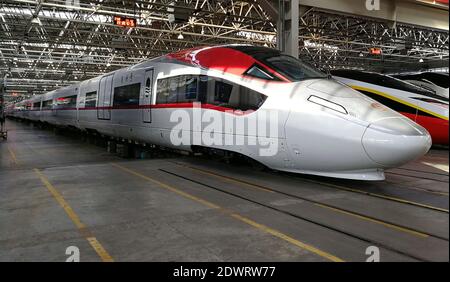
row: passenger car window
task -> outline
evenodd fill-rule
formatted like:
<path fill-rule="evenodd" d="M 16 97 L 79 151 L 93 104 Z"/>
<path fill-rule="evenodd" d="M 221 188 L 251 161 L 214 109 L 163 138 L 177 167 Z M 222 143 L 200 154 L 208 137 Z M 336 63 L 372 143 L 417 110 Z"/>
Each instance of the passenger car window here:
<path fill-rule="evenodd" d="M 114 107 L 139 105 L 139 99 L 141 86 L 140 82 L 135 84 L 122 86 L 120 87 L 116 87 L 114 90 L 114 94 L 113 105 Z"/>
<path fill-rule="evenodd" d="M 178 103 L 186 103 L 199 102 L 205 104 L 209 104 L 233 110 L 239 110 L 243 111 L 259 109 L 267 99 L 267 96 L 244 86 L 220 79 L 204 76 L 181 76 L 157 80 L 157 104 Z"/>
<path fill-rule="evenodd" d="M 95 91 L 87 93 L 86 92 L 85 103 L 85 108 L 91 108 L 96 107 L 97 97 L 97 92 Z"/>

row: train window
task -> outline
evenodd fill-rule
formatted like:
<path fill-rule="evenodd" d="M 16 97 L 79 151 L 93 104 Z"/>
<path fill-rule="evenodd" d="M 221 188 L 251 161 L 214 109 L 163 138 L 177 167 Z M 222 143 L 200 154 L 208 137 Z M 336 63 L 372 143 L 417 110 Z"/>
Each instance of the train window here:
<path fill-rule="evenodd" d="M 56 107 L 57 109 L 66 108 L 75 108 L 77 103 L 77 95 L 71 95 L 73 96 L 65 97 L 60 97 L 56 99 Z"/>
<path fill-rule="evenodd" d="M 162 79 L 157 81 L 157 99 L 156 103 L 159 104 L 166 104 L 167 102 L 167 98 L 169 94 L 169 80 L 167 79 Z"/>
<path fill-rule="evenodd" d="M 135 84 L 118 87 L 117 86 L 114 90 L 113 107 L 120 106 L 128 106 L 139 105 L 139 101 L 141 85 L 139 82 Z"/>
<path fill-rule="evenodd" d="M 92 108 L 96 107 L 97 97 L 97 92 L 95 91 L 87 93 L 86 92 L 85 103 L 85 108 Z"/>
<path fill-rule="evenodd" d="M 281 80 L 268 73 L 270 72 L 266 70 L 262 67 L 255 64 L 248 70 L 245 73 L 245 75 L 262 79 L 267 80 Z"/>
<path fill-rule="evenodd" d="M 232 90 L 233 90 L 233 85 L 220 81 L 216 81 L 215 86 L 214 100 L 214 104 L 218 105 L 227 104 L 229 103 Z"/>
<path fill-rule="evenodd" d="M 180 76 L 164 79 L 158 80 L 157 93 L 157 104 L 178 103 L 188 103 L 197 101 L 198 85 L 198 76 Z"/>
<path fill-rule="evenodd" d="M 318 78 L 325 78 L 328 76 L 315 68 L 294 57 L 283 54 L 280 51 L 268 48 L 263 47 L 249 46 L 232 46 L 228 48 L 231 48 L 240 51 L 252 57 L 256 60 L 274 70 L 281 75 L 292 81 L 299 81 L 307 79 Z"/>
<path fill-rule="evenodd" d="M 251 110 L 255 111 L 260 108 L 265 101 L 267 97 L 266 96 L 251 89 L 243 86 L 239 85 L 218 80 L 215 80 L 215 92 L 213 104 L 219 106 L 236 110 L 246 111 Z"/>
<path fill-rule="evenodd" d="M 260 108 L 265 101 L 267 97 L 264 95 L 248 88 L 231 82 L 204 76 L 181 76 L 158 80 L 157 91 L 157 104 L 178 103 L 186 103 L 197 102 L 206 103 L 226 108 L 245 111 L 250 110 L 256 110 Z"/>
<path fill-rule="evenodd" d="M 53 105 L 53 100 L 46 100 L 48 101 L 43 101 L 42 106 L 42 110 L 47 110 L 52 109 Z"/>
<path fill-rule="evenodd" d="M 33 110 L 40 110 L 40 106 L 41 102 L 35 102 L 33 105 Z"/>
<path fill-rule="evenodd" d="M 198 77 L 194 77 L 190 76 L 191 77 L 186 77 L 185 81 L 184 96 L 183 98 L 184 102 L 188 102 L 195 101 L 197 100 L 198 86 Z"/>

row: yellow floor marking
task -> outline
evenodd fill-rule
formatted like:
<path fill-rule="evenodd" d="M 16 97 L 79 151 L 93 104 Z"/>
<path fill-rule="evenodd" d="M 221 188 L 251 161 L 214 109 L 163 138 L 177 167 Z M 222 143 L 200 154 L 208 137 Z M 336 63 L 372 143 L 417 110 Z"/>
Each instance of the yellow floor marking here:
<path fill-rule="evenodd" d="M 445 172 L 449 173 L 449 165 L 441 164 L 435 164 L 426 162 L 422 162 L 422 164 L 424 164 L 428 166 L 430 166 Z"/>
<path fill-rule="evenodd" d="M 415 235 L 421 237 L 429 237 L 429 235 L 406 228 L 385 222 L 381 220 L 378 220 L 348 211 L 333 207 L 323 204 L 315 203 L 315 205 L 324 208 L 337 212 L 358 218 L 364 220 L 383 225 L 384 226 Z M 211 174 L 212 176 L 221 177 L 221 175 L 213 173 L 214 172 L 209 173 L 205 170 L 192 167 L 186 165 L 178 164 L 184 167 L 188 168 L 192 170 L 197 171 L 204 173 Z M 263 188 L 263 187 L 255 186 L 268 191 L 274 193 L 273 191 Z M 250 186 L 254 184 L 250 183 L 244 182 L 242 183 Z M 241 180 L 230 178 L 236 182 L 241 182 Z M 229 177 L 222 177 L 226 179 Z"/>
<path fill-rule="evenodd" d="M 274 191 L 269 190 L 265 188 L 254 184 L 248 183 L 245 181 L 235 179 L 231 177 L 225 176 L 220 175 L 213 172 L 208 171 L 201 169 L 192 167 L 182 164 L 175 163 L 177 164 L 177 165 L 185 167 L 194 171 L 196 171 L 203 174 L 212 176 L 223 180 L 228 182 L 235 183 L 236 183 L 242 186 L 248 187 L 270 193 L 274 193 Z"/>
<path fill-rule="evenodd" d="M 300 248 L 311 252 L 322 257 L 334 262 L 343 262 L 343 260 L 333 255 L 318 249 L 312 246 L 297 240 L 291 237 L 276 230 L 266 226 L 258 223 L 248 218 L 242 216 L 234 212 L 228 210 L 215 204 L 208 201 L 182 191 L 172 186 L 125 167 L 118 164 L 111 164 L 115 167 L 138 177 L 148 181 L 156 184 L 166 189 L 184 197 L 192 200 L 202 204 L 206 206 L 217 210 L 251 226 L 252 226 L 259 230 L 263 231 L 288 242 Z"/>
<path fill-rule="evenodd" d="M 19 162 L 14 151 L 8 146 L 7 145 L 7 149 L 10 155 L 12 160 L 14 161 L 12 162 L 16 165 L 19 165 Z"/>
<path fill-rule="evenodd" d="M 71 207 L 65 200 L 55 187 L 54 187 L 43 173 L 38 169 L 34 169 L 35 173 L 37 174 L 41 181 L 56 200 L 64 210 L 69 217 L 79 230 L 81 234 L 91 234 L 87 230 L 87 228 L 85 224 L 81 222 L 80 218 L 78 216 Z M 84 235 L 86 239 L 104 262 L 112 262 L 113 260 L 112 258 L 95 237 Z"/>
<path fill-rule="evenodd" d="M 406 228 L 391 224 L 385 222 L 370 218 L 360 215 L 355 214 L 338 209 L 333 208 L 325 205 L 319 204 L 314 204 L 320 207 L 335 211 L 336 212 L 352 216 L 361 219 L 375 223 L 394 229 L 407 233 L 420 237 L 426 238 L 430 236 L 427 234 L 416 231 Z"/>
<path fill-rule="evenodd" d="M 361 190 L 350 188 L 343 186 L 313 180 L 309 179 L 300 179 L 302 180 L 313 183 L 327 186 L 339 189 L 339 190 L 343 190 L 357 193 L 361 194 L 368 195 L 380 198 L 394 201 L 406 204 L 408 204 L 421 207 L 439 211 L 449 213 L 449 210 L 432 206 L 427 205 L 415 202 L 402 199 L 394 197 L 387 196 L 385 195 L 368 192 Z"/>

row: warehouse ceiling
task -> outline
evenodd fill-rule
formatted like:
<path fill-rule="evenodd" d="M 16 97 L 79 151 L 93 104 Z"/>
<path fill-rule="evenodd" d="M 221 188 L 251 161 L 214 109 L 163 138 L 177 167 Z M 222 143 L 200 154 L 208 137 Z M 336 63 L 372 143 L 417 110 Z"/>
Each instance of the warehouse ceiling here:
<path fill-rule="evenodd" d="M 58 88 L 151 58 L 190 47 L 237 43 L 276 47 L 276 22 L 258 1 L 178 0 L 153 0 L 131 1 L 101 0 L 84 1 L 80 0 L 0 0 L 0 78 L 7 76 L 7 99 L 14 100 Z M 449 45 L 449 33 L 445 31 L 334 12 L 322 9 L 306 7 L 300 19 L 300 58 L 323 69 L 346 67 L 388 72 L 410 71 L 424 69 L 448 67 Z M 117 26 L 114 21 L 115 17 L 137 19 L 136 26 Z M 380 55 L 371 54 L 371 47 L 382 51 Z M 172 19 L 174 9 L 177 15 L 175 23 Z"/>

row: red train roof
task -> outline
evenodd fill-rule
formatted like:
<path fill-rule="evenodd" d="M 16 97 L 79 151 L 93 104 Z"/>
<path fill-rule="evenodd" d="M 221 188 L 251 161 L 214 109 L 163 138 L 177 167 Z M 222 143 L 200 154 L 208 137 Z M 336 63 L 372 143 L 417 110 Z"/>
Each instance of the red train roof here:
<path fill-rule="evenodd" d="M 274 76 L 280 81 L 289 82 L 289 80 L 277 72 L 253 57 L 241 51 L 234 49 L 232 45 L 228 46 L 202 47 L 185 50 L 179 52 L 166 55 L 167 58 L 203 68 L 217 70 L 226 73 L 228 73 L 240 76 L 245 76 L 245 74 L 252 66 L 257 65 L 262 67 L 269 73 Z"/>

